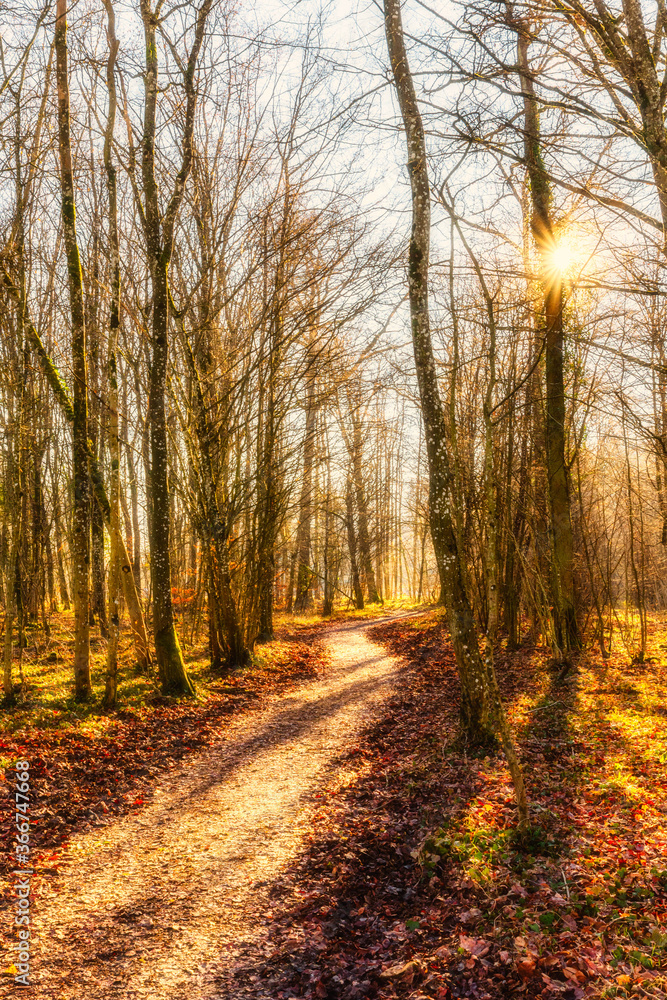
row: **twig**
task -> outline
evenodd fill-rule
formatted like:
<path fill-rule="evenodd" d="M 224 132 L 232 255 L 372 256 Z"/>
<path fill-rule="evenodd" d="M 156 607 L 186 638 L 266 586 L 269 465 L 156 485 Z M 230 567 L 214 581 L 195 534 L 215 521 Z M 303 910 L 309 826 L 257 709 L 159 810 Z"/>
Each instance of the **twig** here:
<path fill-rule="evenodd" d="M 564 884 L 567 898 L 568 901 L 570 901 L 570 893 L 568 884 L 566 876 L 563 868 L 561 866 L 561 872 L 563 879 Z"/>

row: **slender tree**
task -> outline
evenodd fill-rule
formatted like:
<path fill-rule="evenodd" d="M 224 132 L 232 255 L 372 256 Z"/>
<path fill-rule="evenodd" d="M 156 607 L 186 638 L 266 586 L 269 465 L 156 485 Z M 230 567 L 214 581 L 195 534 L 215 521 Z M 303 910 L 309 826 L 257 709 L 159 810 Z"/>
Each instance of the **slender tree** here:
<path fill-rule="evenodd" d="M 91 695 L 89 623 L 90 500 L 88 462 L 88 376 L 83 283 L 76 227 L 76 217 L 70 131 L 70 107 L 66 0 L 57 0 L 55 29 L 56 75 L 58 95 L 58 140 L 64 240 L 67 266 L 71 321 L 73 389 L 73 421 L 72 425 L 74 502 L 73 507 L 72 568 L 75 627 L 74 664 L 75 694 L 78 700 L 87 700 Z"/>
<path fill-rule="evenodd" d="M 412 198 L 412 226 L 408 258 L 408 283 L 413 348 L 425 434 L 429 476 L 429 514 L 431 534 L 441 584 L 441 599 L 446 606 L 448 623 L 462 685 L 461 716 L 466 735 L 474 742 L 489 741 L 490 735 L 486 678 L 473 616 L 465 585 L 462 558 L 457 542 L 452 510 L 455 499 L 447 449 L 447 426 L 438 383 L 431 337 L 429 311 L 430 194 L 423 123 L 418 105 L 405 47 L 399 0 L 384 0 L 384 22 L 392 73 L 406 135 Z"/>
<path fill-rule="evenodd" d="M 182 69 L 185 105 L 181 163 L 164 213 L 160 209 L 160 193 L 156 170 L 156 129 L 158 109 L 159 77 L 157 34 L 159 15 L 150 0 L 141 0 L 140 8 L 144 31 L 146 60 L 144 79 L 145 94 L 142 145 L 142 178 L 143 196 L 142 219 L 152 285 L 152 353 L 149 400 L 151 505 L 151 565 L 153 585 L 153 611 L 155 644 L 159 675 L 164 693 L 192 694 L 194 689 L 186 669 L 174 621 L 171 590 L 172 583 L 171 560 L 170 493 L 168 471 L 168 443 L 165 396 L 169 352 L 170 300 L 168 272 L 173 250 L 175 229 L 192 163 L 194 126 L 197 98 L 196 69 L 213 0 L 205 0 L 197 10 L 192 45 Z"/>
<path fill-rule="evenodd" d="M 566 460 L 566 416 L 564 370 L 563 277 L 557 263 L 557 241 L 551 206 L 551 187 L 542 156 L 538 105 L 529 60 L 530 28 L 526 23 L 513 21 L 517 36 L 517 62 L 523 93 L 524 115 L 524 152 L 531 196 L 531 229 L 541 257 L 544 312 L 546 402 L 546 425 L 545 429 L 547 477 L 552 542 L 555 637 L 559 648 L 564 654 L 579 647 L 579 640 L 574 583 L 574 547 L 572 527 L 570 493 Z"/>

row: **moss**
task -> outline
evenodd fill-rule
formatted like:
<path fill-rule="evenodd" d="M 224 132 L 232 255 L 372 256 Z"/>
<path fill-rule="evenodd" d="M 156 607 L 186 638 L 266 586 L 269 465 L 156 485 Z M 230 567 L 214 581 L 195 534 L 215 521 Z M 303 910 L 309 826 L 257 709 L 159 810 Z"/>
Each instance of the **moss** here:
<path fill-rule="evenodd" d="M 162 691 L 164 695 L 184 696 L 193 697 L 196 693 L 194 685 L 187 671 L 179 641 L 174 626 L 164 630 L 155 636 L 156 651 Z"/>

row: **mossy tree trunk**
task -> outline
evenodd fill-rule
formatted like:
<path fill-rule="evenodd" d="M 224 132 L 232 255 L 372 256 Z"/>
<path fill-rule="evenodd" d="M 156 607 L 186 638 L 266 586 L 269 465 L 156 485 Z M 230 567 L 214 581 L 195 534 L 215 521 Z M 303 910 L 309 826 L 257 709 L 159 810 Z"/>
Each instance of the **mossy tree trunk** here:
<path fill-rule="evenodd" d="M 164 692 L 174 694 L 193 694 L 194 689 L 186 669 L 175 626 L 171 593 L 170 512 L 170 491 L 168 471 L 168 443 L 165 402 L 166 380 L 169 349 L 170 301 L 168 274 L 173 248 L 174 233 L 192 163 L 196 97 L 195 74 L 207 19 L 214 0 L 205 0 L 197 11 L 193 42 L 186 62 L 182 64 L 185 101 L 181 164 L 164 211 L 160 209 L 159 189 L 155 171 L 155 146 L 158 91 L 158 60 L 156 34 L 159 18 L 150 0 L 141 0 L 140 9 L 144 31 L 146 59 L 144 77 L 145 94 L 142 145 L 142 172 L 143 202 L 141 216 L 152 283 L 152 357 L 149 395 L 151 524 L 150 537 L 155 648 L 161 685 Z"/>
<path fill-rule="evenodd" d="M 90 498 L 88 460 L 88 388 L 83 287 L 81 267 L 76 228 L 76 217 L 70 134 L 70 107 L 66 12 L 67 0 L 57 0 L 55 32 L 56 70 L 58 97 L 58 137 L 64 242 L 66 253 L 71 319 L 71 344 L 73 383 L 73 526 L 71 552 L 75 625 L 74 660 L 75 696 L 78 700 L 86 700 L 91 696 L 89 625 Z"/>
<path fill-rule="evenodd" d="M 108 436 L 111 466 L 109 488 L 110 518 L 110 550 L 108 584 L 108 634 L 104 706 L 108 709 L 115 708 L 117 697 L 118 652 L 120 628 L 119 607 L 120 585 L 120 462 L 119 405 L 116 353 L 120 320 L 121 294 L 120 259 L 117 208 L 117 183 L 116 170 L 112 157 L 112 146 L 117 103 L 115 80 L 115 65 L 119 44 L 115 34 L 115 15 L 111 0 L 104 0 L 107 14 L 107 35 L 109 50 L 107 65 L 107 87 L 109 102 L 103 154 L 105 167 L 108 201 L 111 287 L 108 344 Z"/>
<path fill-rule="evenodd" d="M 380 598 L 373 566 L 370 538 L 368 506 L 363 474 L 363 452 L 362 421 L 358 406 L 352 412 L 353 433 L 352 438 L 352 464 L 355 494 L 358 517 L 358 539 L 361 568 L 369 603 L 380 603 Z"/>
<path fill-rule="evenodd" d="M 553 255 L 556 245 L 551 203 L 551 187 L 542 154 L 538 105 L 529 61 L 530 27 L 523 22 L 513 21 L 512 25 L 517 34 L 517 61 L 524 100 L 524 153 L 530 187 L 532 233 L 541 256 L 544 312 L 546 404 L 545 439 L 548 502 L 550 511 L 555 640 L 563 656 L 579 648 L 580 642 L 576 613 L 574 577 L 574 551 L 568 471 L 566 461 L 566 417 L 564 371 L 563 287 L 561 273 L 554 265 Z"/>
<path fill-rule="evenodd" d="M 350 565 L 352 588 L 355 601 L 355 607 L 359 610 L 364 609 L 364 598 L 360 578 L 357 556 L 357 540 L 354 519 L 354 504 L 352 474 L 349 472 L 346 481 L 346 527 Z"/>
<path fill-rule="evenodd" d="M 406 136 L 412 197 L 412 224 L 408 260 L 408 282 L 413 348 L 426 441 L 429 476 L 429 514 L 431 535 L 439 573 L 442 600 L 446 607 L 448 624 L 461 682 L 461 723 L 467 738 L 473 743 L 484 743 L 492 739 L 489 718 L 486 677 L 471 607 L 466 589 L 462 554 L 458 547 L 452 508 L 455 498 L 447 447 L 448 430 L 437 379 L 430 329 L 428 292 L 430 237 L 430 194 L 423 124 L 410 71 L 404 41 L 399 0 L 384 0 L 385 29 L 392 72 Z"/>

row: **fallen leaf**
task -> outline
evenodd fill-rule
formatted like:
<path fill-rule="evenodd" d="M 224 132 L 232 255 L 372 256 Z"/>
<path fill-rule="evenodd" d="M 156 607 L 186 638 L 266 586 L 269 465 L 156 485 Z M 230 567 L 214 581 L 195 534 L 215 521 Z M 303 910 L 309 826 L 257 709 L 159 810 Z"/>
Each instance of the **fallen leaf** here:
<path fill-rule="evenodd" d="M 530 957 L 517 962 L 515 967 L 522 980 L 527 981 L 533 977 L 536 966 L 536 961 Z"/>
<path fill-rule="evenodd" d="M 485 955 L 489 950 L 489 946 L 484 939 L 474 939 L 461 934 L 460 939 L 460 947 L 464 949 L 470 954 L 477 957 Z"/>
<path fill-rule="evenodd" d="M 416 959 L 402 964 L 394 965 L 381 972 L 379 978 L 383 980 L 400 980 L 411 984 L 415 974 L 421 972 L 421 965 Z"/>

